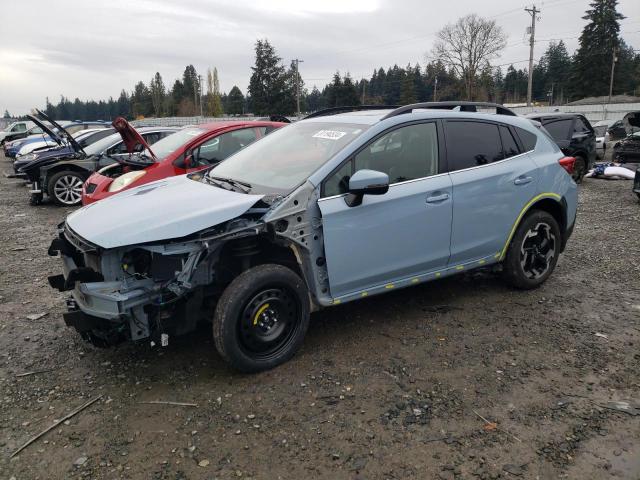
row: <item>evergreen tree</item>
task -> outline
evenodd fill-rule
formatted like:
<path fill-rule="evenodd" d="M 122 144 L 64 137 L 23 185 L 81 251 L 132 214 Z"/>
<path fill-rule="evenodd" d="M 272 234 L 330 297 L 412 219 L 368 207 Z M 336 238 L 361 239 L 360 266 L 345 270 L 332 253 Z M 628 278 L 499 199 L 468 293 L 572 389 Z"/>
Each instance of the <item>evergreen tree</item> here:
<path fill-rule="evenodd" d="M 192 65 L 188 65 L 183 73 L 182 85 L 183 85 L 182 97 L 178 103 L 184 109 L 191 110 L 184 113 L 184 115 L 196 115 L 197 104 L 200 93 L 200 84 L 198 75 L 194 66 Z M 188 103 L 184 101 L 188 99 Z M 190 109 L 187 107 L 191 105 Z"/>
<path fill-rule="evenodd" d="M 618 0 L 594 0 L 590 5 L 591 9 L 587 10 L 582 18 L 588 21 L 582 32 L 579 41 L 579 47 L 574 57 L 570 83 L 573 98 L 607 95 L 609 88 L 611 61 L 614 49 L 619 49 L 620 45 L 619 33 L 620 29 L 619 21 L 626 18 L 616 10 Z"/>
<path fill-rule="evenodd" d="M 8 110 L 5 110 L 3 117 L 5 119 L 11 119 L 12 117 Z M 48 98 L 47 101 L 48 103 Z"/>
<path fill-rule="evenodd" d="M 401 105 L 411 104 L 416 102 L 415 88 L 413 75 L 406 74 L 402 80 L 401 88 L 400 97 L 399 101 Z"/>
<path fill-rule="evenodd" d="M 140 80 L 135 86 L 130 99 L 131 105 L 131 115 L 135 118 L 143 118 L 151 114 L 153 110 L 152 98 L 149 90 L 145 84 Z"/>
<path fill-rule="evenodd" d="M 164 83 L 162 77 L 159 72 L 156 72 L 155 76 L 151 79 L 149 88 L 153 109 L 155 117 L 159 117 L 162 115 L 164 104 L 166 92 Z"/>
<path fill-rule="evenodd" d="M 324 108 L 326 104 L 326 100 L 321 93 L 318 88 L 314 85 L 310 94 L 307 95 L 306 101 L 307 111 L 311 112 L 315 112 Z"/>
<path fill-rule="evenodd" d="M 360 105 L 360 101 L 361 99 L 349 73 L 347 73 L 343 79 L 342 84 L 340 103 L 342 105 L 351 106 L 355 106 Z"/>
<path fill-rule="evenodd" d="M 252 105 L 253 113 L 257 115 L 267 115 L 277 113 L 285 114 L 290 112 L 280 110 L 284 105 L 287 92 L 287 75 L 284 67 L 281 63 L 281 59 L 277 54 L 273 46 L 266 40 L 257 40 L 255 47 L 255 65 L 251 67 L 252 71 L 248 91 L 252 101 Z"/>
<path fill-rule="evenodd" d="M 234 115 L 238 115 L 243 113 L 245 99 L 241 91 L 238 87 L 234 85 L 234 86 L 230 91 L 228 95 L 227 104 L 227 113 Z"/>
<path fill-rule="evenodd" d="M 116 103 L 116 116 L 122 116 L 128 119 L 130 112 L 130 101 L 127 92 L 123 89 L 121 92 L 119 97 Z"/>
<path fill-rule="evenodd" d="M 543 60 L 546 65 L 546 73 L 544 89 L 548 96 L 552 105 L 564 103 L 564 97 L 569 81 L 569 77 L 571 69 L 571 59 L 564 44 L 561 40 L 558 44 L 551 42 L 547 50 L 543 56 Z"/>
<path fill-rule="evenodd" d="M 55 106 L 51 104 L 48 97 L 46 97 L 45 110 L 44 110 L 46 115 L 53 119 L 56 119 L 56 114 L 57 114 Z"/>

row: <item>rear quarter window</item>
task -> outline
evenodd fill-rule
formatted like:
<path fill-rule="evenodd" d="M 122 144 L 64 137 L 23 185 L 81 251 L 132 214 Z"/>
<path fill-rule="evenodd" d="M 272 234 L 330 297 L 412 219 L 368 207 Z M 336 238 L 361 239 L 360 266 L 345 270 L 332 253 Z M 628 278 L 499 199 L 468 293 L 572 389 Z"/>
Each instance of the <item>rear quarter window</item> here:
<path fill-rule="evenodd" d="M 521 141 L 525 152 L 534 150 L 537 142 L 537 136 L 534 134 L 528 131 L 518 127 L 515 128 L 516 132 Z"/>

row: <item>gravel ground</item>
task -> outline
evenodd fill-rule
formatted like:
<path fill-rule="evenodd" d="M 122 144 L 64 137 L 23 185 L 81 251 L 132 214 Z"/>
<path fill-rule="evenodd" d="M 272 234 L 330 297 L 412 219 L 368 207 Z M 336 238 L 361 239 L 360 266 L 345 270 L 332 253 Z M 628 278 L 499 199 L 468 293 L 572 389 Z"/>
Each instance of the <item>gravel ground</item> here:
<path fill-rule="evenodd" d="M 303 349 L 292 361 L 270 372 L 248 376 L 232 372 L 216 354 L 208 326 L 161 349 L 144 344 L 100 350 L 87 345 L 62 320 L 65 296 L 48 287 L 46 277 L 60 272 L 59 261 L 45 252 L 58 224 L 70 210 L 48 205 L 29 207 L 23 184 L 0 176 L 0 372 L 0 478 L 31 479 L 94 478 L 197 479 L 202 478 L 459 479 L 640 478 L 640 207 L 628 181 L 586 180 L 580 189 L 579 221 L 567 248 L 549 282 L 534 292 L 509 290 L 495 274 L 473 273 L 314 313 Z M 102 398 L 73 418 L 61 423 L 14 458 L 9 455 L 27 440 L 99 394 Z M 143 401 L 190 402 L 198 406 L 153 405 Z M 616 400 L 637 405 L 638 410 L 616 411 Z M 0 171 L 10 164 L 0 157 Z"/>

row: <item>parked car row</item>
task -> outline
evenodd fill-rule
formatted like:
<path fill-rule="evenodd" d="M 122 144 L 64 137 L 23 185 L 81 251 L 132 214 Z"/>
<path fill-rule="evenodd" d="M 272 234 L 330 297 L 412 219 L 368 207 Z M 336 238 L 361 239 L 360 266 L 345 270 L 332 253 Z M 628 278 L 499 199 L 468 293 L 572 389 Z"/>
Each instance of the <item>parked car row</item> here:
<path fill-rule="evenodd" d="M 113 123 L 126 149 L 125 155 L 95 154 L 93 170 L 80 189 L 85 206 L 68 216 L 48 250 L 62 259 L 62 273 L 48 278 L 52 287 L 71 293 L 64 321 L 94 345 L 106 347 L 125 341 L 146 341 L 165 346 L 173 336 L 192 331 L 201 320 L 212 320 L 215 345 L 221 356 L 237 369 L 250 372 L 271 368 L 291 358 L 302 344 L 312 311 L 479 268 L 500 270 L 509 284 L 521 289 L 536 288 L 550 276 L 574 228 L 578 189 L 571 177 L 577 159 L 564 154 L 543 127 L 499 105 L 459 102 L 414 104 L 398 108 L 381 107 L 329 109 L 290 125 L 277 122 L 221 122 L 182 129 L 152 144 L 122 118 Z M 34 182 L 41 190 L 47 165 L 40 166 Z M 86 161 L 76 149 L 72 160 L 56 160 L 52 165 Z M 479 113 L 478 109 L 491 109 L 496 113 Z M 77 192 L 78 182 L 67 187 Z"/>

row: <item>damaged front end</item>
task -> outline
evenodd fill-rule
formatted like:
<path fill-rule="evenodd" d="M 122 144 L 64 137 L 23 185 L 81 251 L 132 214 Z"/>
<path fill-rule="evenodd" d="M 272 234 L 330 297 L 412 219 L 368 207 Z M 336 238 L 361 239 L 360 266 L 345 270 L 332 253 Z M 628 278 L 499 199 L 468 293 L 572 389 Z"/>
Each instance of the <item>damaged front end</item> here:
<path fill-rule="evenodd" d="M 109 347 L 125 341 L 149 340 L 154 344 L 166 345 L 170 336 L 183 334 L 193 330 L 198 322 L 211 316 L 215 303 L 223 288 L 237 272 L 248 266 L 250 256 L 260 248 L 267 227 L 260 220 L 261 214 L 248 211 L 243 216 L 178 240 L 149 243 L 112 248 L 103 248 L 82 238 L 65 223 L 60 225 L 58 237 L 53 240 L 48 252 L 52 256 L 61 255 L 64 274 L 49 277 L 49 285 L 61 291 L 71 291 L 71 296 L 67 302 L 68 312 L 64 314 L 65 323 L 79 332 L 84 339 L 99 347 Z"/>

